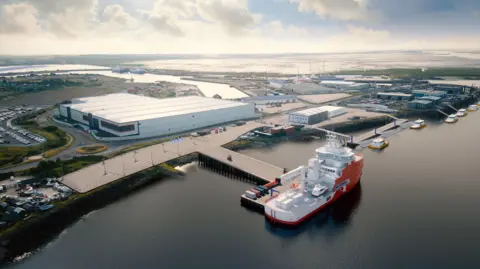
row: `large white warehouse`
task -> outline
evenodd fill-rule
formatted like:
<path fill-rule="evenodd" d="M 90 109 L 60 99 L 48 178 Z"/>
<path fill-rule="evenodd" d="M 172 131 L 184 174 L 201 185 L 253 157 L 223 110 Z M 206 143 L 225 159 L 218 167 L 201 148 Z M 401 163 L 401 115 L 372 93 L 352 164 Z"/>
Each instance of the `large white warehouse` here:
<path fill-rule="evenodd" d="M 323 106 L 319 107 L 316 107 L 299 111 L 289 113 L 289 118 L 288 116 L 289 123 L 294 124 L 306 124 L 311 125 L 332 118 L 342 115 L 346 113 L 345 109 L 341 107 L 331 106 Z"/>
<path fill-rule="evenodd" d="M 92 130 L 97 132 L 97 136 L 107 136 L 131 138 L 144 138 L 178 133 L 238 120 L 254 118 L 255 114 L 254 104 L 195 96 L 161 99 L 122 93 L 99 96 L 73 99 L 71 104 L 60 105 L 60 115 L 71 120 L 87 126 Z"/>

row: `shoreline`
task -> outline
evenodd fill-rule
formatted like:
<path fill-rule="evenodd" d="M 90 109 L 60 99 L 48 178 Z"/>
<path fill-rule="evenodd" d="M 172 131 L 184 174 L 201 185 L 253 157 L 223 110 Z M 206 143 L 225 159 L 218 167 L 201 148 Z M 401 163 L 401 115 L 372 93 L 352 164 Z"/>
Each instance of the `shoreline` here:
<path fill-rule="evenodd" d="M 14 261 L 15 257 L 34 250 L 43 245 L 49 242 L 64 230 L 87 214 L 134 193 L 143 188 L 162 180 L 168 180 L 181 177 L 182 172 L 174 168 L 175 167 L 193 163 L 198 159 L 198 153 L 194 153 L 180 157 L 170 161 L 139 172 L 93 190 L 87 193 L 82 194 L 76 193 L 67 200 L 58 202 L 55 207 L 49 211 L 39 215 L 35 215 L 12 226 L 0 233 L 0 246 L 5 252 L 2 262 L 8 263 Z M 299 131 L 296 135 L 252 140 L 236 140 L 223 145 L 222 147 L 235 151 L 246 149 L 272 146 L 287 141 L 309 141 L 314 139 L 315 131 Z M 384 122 L 386 118 L 376 119 L 371 123 L 371 118 L 355 123 L 357 130 L 369 128 L 369 124 L 375 124 Z M 45 231 L 41 236 L 36 233 L 40 229 Z M 52 223 L 56 224 L 51 227 Z"/>

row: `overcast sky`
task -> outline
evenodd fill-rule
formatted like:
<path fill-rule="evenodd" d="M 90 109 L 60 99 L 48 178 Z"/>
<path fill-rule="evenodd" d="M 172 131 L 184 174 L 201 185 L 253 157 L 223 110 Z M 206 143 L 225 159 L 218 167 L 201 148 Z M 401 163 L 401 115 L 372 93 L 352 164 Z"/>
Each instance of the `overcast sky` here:
<path fill-rule="evenodd" d="M 204 53 L 212 54 L 236 53 L 325 52 L 406 49 L 480 49 L 480 0 L 0 0 L 0 54 L 72 54 L 105 53 Z"/>

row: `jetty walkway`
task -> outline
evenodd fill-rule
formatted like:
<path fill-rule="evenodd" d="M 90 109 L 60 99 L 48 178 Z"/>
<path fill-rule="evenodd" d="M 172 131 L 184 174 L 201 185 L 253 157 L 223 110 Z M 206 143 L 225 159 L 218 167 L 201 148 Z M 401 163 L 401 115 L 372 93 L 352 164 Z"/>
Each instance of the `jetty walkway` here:
<path fill-rule="evenodd" d="M 125 177 L 157 165 L 173 160 L 177 158 L 197 152 L 204 152 L 207 154 L 217 155 L 222 154 L 220 148 L 224 145 L 235 140 L 240 136 L 265 125 L 254 121 L 250 121 L 245 124 L 240 126 L 230 127 L 224 132 L 217 134 L 210 134 L 205 136 L 194 138 L 186 138 L 178 143 L 166 142 L 162 144 L 157 144 L 127 153 L 84 168 L 64 176 L 61 183 L 80 193 L 84 193 L 92 190 Z M 252 164 L 246 163 L 241 166 L 246 165 L 251 166 Z M 235 159 L 241 159 L 235 155 Z M 267 175 L 260 174 L 262 177 Z"/>

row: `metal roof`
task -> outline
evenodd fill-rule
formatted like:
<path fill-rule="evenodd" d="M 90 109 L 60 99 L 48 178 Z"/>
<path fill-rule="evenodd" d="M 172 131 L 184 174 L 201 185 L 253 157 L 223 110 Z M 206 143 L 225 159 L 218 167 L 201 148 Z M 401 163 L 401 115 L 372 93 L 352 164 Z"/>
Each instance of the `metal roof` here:
<path fill-rule="evenodd" d="M 317 107 L 299 111 L 293 112 L 289 114 L 291 115 L 310 116 L 319 114 L 323 112 L 328 112 L 335 111 L 340 109 L 344 109 L 342 107 L 330 106 L 320 106 L 322 107 Z"/>
<path fill-rule="evenodd" d="M 414 100 L 410 102 L 413 103 L 423 104 L 427 105 L 432 103 L 432 101 L 428 100 Z"/>
<path fill-rule="evenodd" d="M 419 93 L 434 94 L 446 94 L 446 92 L 444 91 L 428 90 L 414 90 L 411 92 L 415 93 Z"/>
<path fill-rule="evenodd" d="M 435 96 L 422 96 L 424 97 L 421 97 L 418 99 L 431 100 L 437 101 L 442 99 L 441 97 Z"/>
<path fill-rule="evenodd" d="M 411 97 L 412 95 L 413 94 L 408 94 L 397 92 L 381 92 L 379 93 L 378 94 L 378 95 L 382 95 L 395 96 L 407 97 Z"/>
<path fill-rule="evenodd" d="M 294 95 L 265 95 L 267 96 L 262 96 L 246 97 L 239 99 L 242 101 L 253 101 L 266 100 L 270 100 L 274 101 L 279 100 L 289 100 L 296 99 L 296 96 Z"/>
<path fill-rule="evenodd" d="M 125 123 L 143 120 L 173 116 L 219 109 L 251 105 L 246 103 L 210 98 L 194 96 L 160 99 L 124 93 L 117 93 L 100 96 L 80 98 L 72 100 L 72 104 L 62 106 L 69 106 L 74 110 L 82 112 L 86 114 L 90 113 L 97 117 L 117 123 Z"/>

